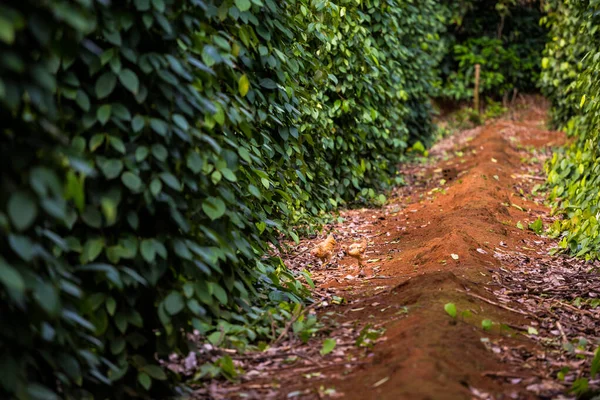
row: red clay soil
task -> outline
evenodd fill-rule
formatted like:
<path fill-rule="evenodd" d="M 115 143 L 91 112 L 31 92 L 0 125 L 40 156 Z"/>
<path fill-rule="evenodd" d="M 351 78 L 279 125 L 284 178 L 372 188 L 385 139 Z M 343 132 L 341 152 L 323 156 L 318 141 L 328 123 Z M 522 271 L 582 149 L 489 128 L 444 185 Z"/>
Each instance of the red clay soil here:
<path fill-rule="evenodd" d="M 388 325 L 385 333 L 386 341 L 375 347 L 372 364 L 361 367 L 349 376 L 329 383 L 349 399 L 469 399 L 473 397 L 470 387 L 497 394 L 506 391 L 493 378 L 484 376 L 485 371 L 506 371 L 506 366 L 492 356 L 481 341 L 485 335 L 479 321 L 489 319 L 511 325 L 527 325 L 523 317 L 479 300 L 464 291 L 486 297 L 482 286 L 490 283 L 489 270 L 499 267 L 499 262 L 492 256 L 496 247 L 521 248 L 525 237 L 534 238 L 535 234 L 517 228 L 516 224 L 520 219 L 526 227 L 530 215 L 511 205 L 515 204 L 525 209 L 549 212 L 546 208 L 515 195 L 515 185 L 524 182 L 518 175 L 527 175 L 522 163 L 523 152 L 517 150 L 517 144 L 536 147 L 554 145 L 565 139 L 561 134 L 540 129 L 544 121 L 536 118 L 522 122 L 500 121 L 476 130 L 468 141 L 458 148 L 465 156 L 440 163 L 429 170 L 424 179 L 435 184 L 446 175 L 445 195 L 439 192 L 434 198 L 409 204 L 404 210 L 381 221 L 380 231 L 393 233 L 391 237 L 379 236 L 373 242 L 377 252 L 368 256 L 374 258 L 399 250 L 399 256 L 381 264 L 381 275 L 390 276 L 395 287 L 391 291 L 368 301 L 376 301 L 382 305 L 397 304 L 411 307 L 408 317 Z M 478 317 L 468 323 L 453 323 L 444 310 L 444 304 L 453 302 L 459 311 L 469 309 Z M 352 315 L 358 319 L 367 318 L 370 311 Z M 368 285 L 379 285 L 378 280 L 371 280 Z M 400 240 L 398 244 L 389 244 L 390 239 Z M 387 378 L 385 382 L 374 388 L 374 384 Z M 507 396 L 515 390 L 510 386 Z M 398 231 L 399 226 L 408 228 Z"/>
<path fill-rule="evenodd" d="M 398 189 L 383 209 L 346 211 L 342 216 L 359 221 L 351 227 L 352 234 L 370 237 L 368 259 L 376 260 L 366 265 L 377 265 L 376 279 L 344 277 L 354 269 L 355 262 L 349 258 L 341 260 L 335 279 L 328 275 L 336 272 L 327 270 L 315 271 L 316 285 L 345 296 L 351 304 L 334 307 L 339 323 L 346 326 L 371 321 L 385 325 L 385 333 L 365 358 L 348 370 L 339 366 L 323 366 L 321 379 L 314 381 L 283 373 L 248 382 L 246 389 L 254 384 L 278 380 L 278 390 L 265 397 L 246 391 L 246 398 L 329 398 L 323 388 L 336 388 L 330 396 L 351 399 L 473 399 L 477 393 L 490 393 L 493 398 L 538 398 L 518 384 L 508 384 L 496 376 L 528 376 L 530 372 L 502 362 L 488 346 L 489 340 L 509 346 L 534 347 L 534 343 L 522 335 L 503 335 L 497 327 L 489 331 L 482 330 L 481 321 L 487 319 L 516 327 L 528 326 L 531 322 L 523 315 L 493 304 L 495 300 L 485 288 L 494 285 L 493 270 L 503 267 L 494 254 L 497 248 L 531 251 L 530 242 L 543 240 L 526 228 L 536 215 L 546 216 L 549 210 L 526 195 L 535 183 L 543 183 L 539 163 L 526 163 L 532 156 L 529 149 L 556 146 L 564 142 L 563 134 L 544 130 L 545 112 L 535 108 L 517 120 L 499 120 L 444 141 L 432 149 L 430 158 L 436 161 L 426 166 L 413 167 L 414 176 L 407 176 L 412 185 Z M 459 315 L 455 320 L 444 311 L 445 303 L 455 303 Z M 470 310 L 470 317 L 460 317 L 464 310 Z M 521 220 L 524 230 L 515 226 Z M 344 229 L 342 222 L 334 231 Z M 372 274 L 368 266 L 364 272 Z"/>

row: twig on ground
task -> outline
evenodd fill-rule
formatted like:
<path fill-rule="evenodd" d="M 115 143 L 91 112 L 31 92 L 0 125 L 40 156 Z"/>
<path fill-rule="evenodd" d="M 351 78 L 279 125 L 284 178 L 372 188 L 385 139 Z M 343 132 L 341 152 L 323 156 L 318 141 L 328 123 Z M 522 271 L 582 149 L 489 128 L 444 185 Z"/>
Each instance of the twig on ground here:
<path fill-rule="evenodd" d="M 456 290 L 467 295 L 473 297 L 477 298 L 492 305 L 502 308 L 509 311 L 523 315 L 528 316 L 537 320 L 540 318 L 533 314 L 512 308 L 493 301 L 486 298 L 473 293 L 468 292 L 460 290 Z"/>
<path fill-rule="evenodd" d="M 568 343 L 568 340 L 563 328 L 560 322 L 557 319 L 556 324 L 556 325 L 560 332 L 564 343 Z"/>

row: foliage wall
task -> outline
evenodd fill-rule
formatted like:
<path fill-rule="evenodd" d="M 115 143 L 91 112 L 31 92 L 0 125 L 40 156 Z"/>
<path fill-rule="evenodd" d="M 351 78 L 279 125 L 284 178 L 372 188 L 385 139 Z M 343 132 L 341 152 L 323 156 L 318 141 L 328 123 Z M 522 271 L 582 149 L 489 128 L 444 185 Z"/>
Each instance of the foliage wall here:
<path fill-rule="evenodd" d="M 447 3 L 445 17 L 447 32 L 444 37 L 446 53 L 439 67 L 441 76 L 437 96 L 453 100 L 465 100 L 473 98 L 474 72 L 476 63 L 481 65 L 480 89 L 482 94 L 496 99 L 512 95 L 514 89 L 523 92 L 535 90 L 539 76 L 541 53 L 546 41 L 546 29 L 538 23 L 542 15 L 540 1 L 518 0 L 455 0 Z"/>
<path fill-rule="evenodd" d="M 189 349 L 184 333 L 194 329 L 215 346 L 243 346 L 252 341 L 272 340 L 293 306 L 307 296 L 306 288 L 277 259 L 266 256 L 270 244 L 276 244 L 283 233 L 296 237 L 293 227 L 345 202 L 376 197 L 377 191 L 392 182 L 391 170 L 411 141 L 426 141 L 430 134 L 428 95 L 433 77 L 432 53 L 438 48 L 440 26 L 434 1 L 388 0 L 288 0 L 142 0 L 8 1 L 0 5 L 0 118 L 3 122 L 0 140 L 0 308 L 0 397 L 21 399 L 165 397 L 165 380 L 173 380 L 154 358 Z"/>
<path fill-rule="evenodd" d="M 551 199 L 554 203 L 555 211 L 564 217 L 555 222 L 550 232 L 561 237 L 560 247 L 586 259 L 597 258 L 600 253 L 599 197 L 600 193 L 600 160 L 598 152 L 600 141 L 599 133 L 600 119 L 600 85 L 598 75 L 600 68 L 600 36 L 598 30 L 600 23 L 600 1 L 548 1 L 548 23 L 552 25 L 549 41 L 544 52 L 542 82 L 544 92 L 552 101 L 556 125 L 575 137 L 572 145 L 555 153 L 547 167 L 551 186 Z"/>

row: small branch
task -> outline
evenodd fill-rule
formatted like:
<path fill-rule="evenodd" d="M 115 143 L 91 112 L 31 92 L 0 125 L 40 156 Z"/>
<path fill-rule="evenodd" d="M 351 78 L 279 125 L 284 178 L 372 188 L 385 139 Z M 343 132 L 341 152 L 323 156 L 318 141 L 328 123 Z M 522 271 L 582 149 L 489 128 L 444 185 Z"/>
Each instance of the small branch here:
<path fill-rule="evenodd" d="M 523 375 L 525 375 L 526 374 L 510 373 L 512 372 L 502 371 L 485 371 L 480 374 L 485 377 L 488 376 L 494 377 L 513 378 L 519 378 L 528 377 Z"/>
<path fill-rule="evenodd" d="M 556 325 L 560 332 L 564 343 L 568 343 L 568 340 L 566 335 L 560 322 L 557 319 L 556 324 Z"/>
<path fill-rule="evenodd" d="M 556 303 L 577 313 L 585 314 L 589 316 L 594 318 L 598 318 L 597 314 L 588 310 L 582 309 L 580 309 L 567 303 L 565 303 L 559 300 L 555 300 L 555 304 Z"/>
<path fill-rule="evenodd" d="M 308 307 L 307 307 L 292 318 L 290 319 L 277 339 L 273 342 L 272 341 L 272 345 L 275 345 L 281 341 L 289 332 L 293 325 L 297 320 L 299 317 L 318 305 L 317 303 L 316 303 L 312 305 Z"/>
<path fill-rule="evenodd" d="M 544 177 L 537 176 L 525 174 L 515 174 L 515 178 L 528 179 L 543 181 L 546 181 L 546 178 Z"/>
<path fill-rule="evenodd" d="M 343 362 L 327 364 L 320 366 L 310 366 L 302 367 L 294 366 L 280 367 L 269 369 L 262 370 L 265 372 L 285 370 L 293 369 L 306 371 L 318 369 L 323 369 L 340 366 L 351 365 L 369 365 L 373 363 L 367 362 L 356 362 Z"/>
<path fill-rule="evenodd" d="M 499 307 L 512 312 L 531 317 L 531 318 L 538 319 L 539 321 L 540 318 L 532 314 L 503 305 L 476 294 L 460 290 L 457 289 L 457 291 L 478 299 L 488 303 L 495 306 Z"/>
<path fill-rule="evenodd" d="M 300 353 L 292 352 L 290 353 L 293 355 L 302 358 L 315 365 L 319 367 L 323 367 L 323 365 L 317 361 L 312 359 L 309 357 Z"/>

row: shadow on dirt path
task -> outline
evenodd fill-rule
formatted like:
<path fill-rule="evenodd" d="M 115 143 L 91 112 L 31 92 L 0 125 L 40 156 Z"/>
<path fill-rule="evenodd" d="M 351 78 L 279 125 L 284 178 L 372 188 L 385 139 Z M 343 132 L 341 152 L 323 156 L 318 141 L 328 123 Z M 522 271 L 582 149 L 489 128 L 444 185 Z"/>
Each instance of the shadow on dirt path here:
<path fill-rule="evenodd" d="M 285 262 L 295 268 L 310 268 L 321 300 L 316 308 L 327 336 L 336 339 L 336 349 L 326 356 L 319 355 L 322 339 L 304 344 L 290 339 L 243 364 L 246 373 L 237 384 L 212 384 L 196 393 L 201 398 L 281 398 L 413 399 L 540 398 L 540 391 L 532 390 L 542 379 L 526 361 L 503 355 L 516 348 L 533 354 L 538 343 L 525 333 L 539 325 L 539 318 L 513 300 L 500 300 L 493 294 L 504 285 L 499 271 L 510 271 L 512 254 L 518 254 L 521 259 L 546 254 L 553 241 L 537 235 L 526 227 L 539 217 L 545 224 L 552 221 L 541 197 L 535 193 L 535 186 L 544 182 L 542 164 L 551 154 L 550 147 L 564 143 L 564 134 L 544 130 L 546 110 L 533 104 L 514 120 L 499 120 L 473 130 L 463 132 L 441 142 L 431 150 L 430 164 L 409 166 L 404 169 L 409 185 L 397 189 L 383 209 L 348 210 L 342 213 L 344 221 L 329 228 L 338 235 L 341 245 L 367 236 L 369 243 L 364 279 L 356 275 L 356 261 L 339 253 L 333 267 L 317 266 L 306 251 L 320 239 L 302 242 Z M 455 319 L 443 310 L 446 303 L 453 303 L 458 311 Z"/>

